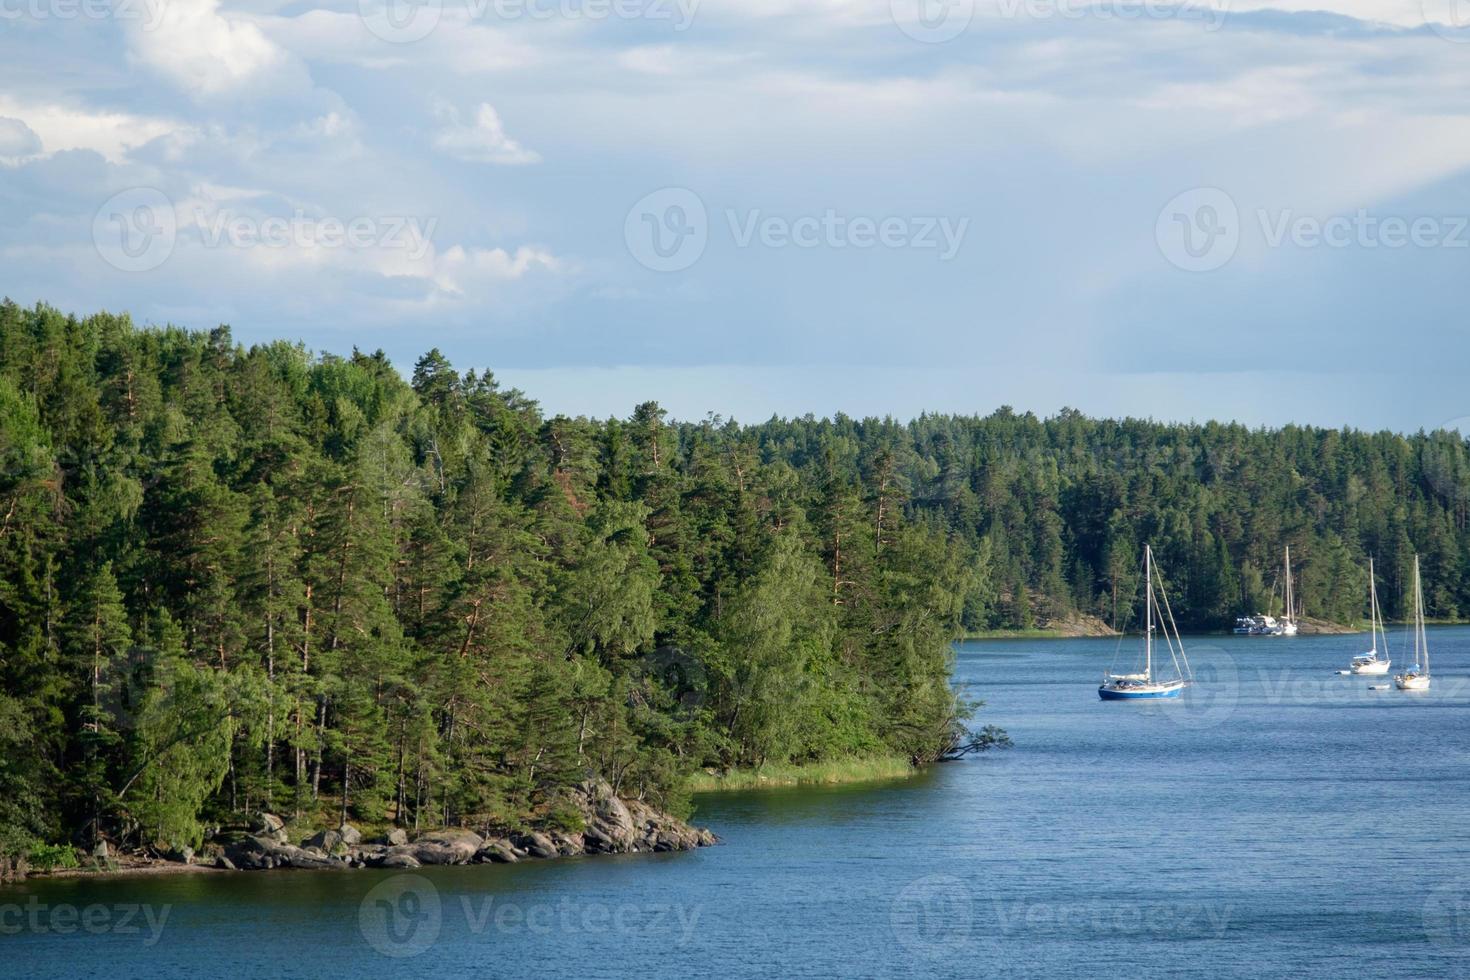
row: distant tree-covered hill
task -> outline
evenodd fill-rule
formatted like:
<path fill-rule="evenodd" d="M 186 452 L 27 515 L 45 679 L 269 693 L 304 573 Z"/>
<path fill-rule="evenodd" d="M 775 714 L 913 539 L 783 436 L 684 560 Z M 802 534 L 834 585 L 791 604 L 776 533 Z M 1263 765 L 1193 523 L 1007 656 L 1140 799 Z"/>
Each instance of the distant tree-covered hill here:
<path fill-rule="evenodd" d="M 1470 606 L 1466 527 L 1470 464 L 1462 436 L 1092 420 L 1069 410 L 1047 421 L 1005 410 L 982 417 L 674 422 L 651 400 L 623 419 L 548 417 L 524 394 L 428 352 L 405 381 L 381 354 L 316 355 L 285 341 L 242 349 L 227 330 L 137 329 L 123 316 L 76 317 L 0 304 L 0 851 L 34 839 L 180 843 L 198 839 L 202 824 L 259 808 L 411 825 L 555 820 L 566 788 L 595 773 L 629 794 L 675 805 L 691 770 L 893 753 L 931 761 L 961 738 L 965 708 L 949 687 L 950 641 L 964 631 L 1025 626 L 1079 611 L 1125 628 L 1135 614 L 1141 545 L 1152 543 L 1183 627 L 1221 627 L 1241 612 L 1270 611 L 1284 544 L 1292 545 L 1297 589 L 1307 614 L 1347 623 L 1363 616 L 1367 555 L 1376 556 L 1387 614 L 1401 614 L 1412 555 L 1423 554 L 1430 616 L 1459 619 Z"/>

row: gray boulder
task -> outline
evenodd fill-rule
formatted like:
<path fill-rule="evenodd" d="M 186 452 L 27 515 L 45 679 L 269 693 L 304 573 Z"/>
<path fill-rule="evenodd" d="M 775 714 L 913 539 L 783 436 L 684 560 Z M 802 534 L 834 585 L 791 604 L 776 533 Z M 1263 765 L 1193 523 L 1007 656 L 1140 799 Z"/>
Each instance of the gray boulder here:
<path fill-rule="evenodd" d="M 497 840 L 486 844 L 477 854 L 476 860 L 482 862 L 505 863 L 510 864 L 518 862 L 519 858 L 506 840 Z"/>
<path fill-rule="evenodd" d="M 223 844 L 224 856 L 241 870 L 263 870 L 280 867 L 319 869 L 343 867 L 346 863 L 319 850 L 308 850 L 256 835 L 246 835 L 229 839 Z"/>
<path fill-rule="evenodd" d="M 395 849 L 382 857 L 377 863 L 377 867 L 390 868 L 404 868 L 408 869 L 421 867 L 420 863 L 413 854 Z"/>
<path fill-rule="evenodd" d="M 531 832 L 513 835 L 511 839 L 513 843 L 533 857 L 544 859 L 559 857 L 559 852 L 556 846 L 546 834 L 539 832 Z"/>
<path fill-rule="evenodd" d="M 304 848 L 315 849 L 324 852 L 331 852 L 343 843 L 343 837 L 338 831 L 330 830 L 323 830 L 303 840 L 300 845 Z"/>
<path fill-rule="evenodd" d="M 257 814 L 252 824 L 252 831 L 258 836 L 267 838 L 285 844 L 287 840 L 284 821 L 278 816 L 270 813 L 262 812 Z"/>
<path fill-rule="evenodd" d="M 362 842 L 362 835 L 359 830 L 352 826 L 344 823 L 337 831 L 343 843 L 350 846 L 356 845 Z"/>
<path fill-rule="evenodd" d="M 443 864 L 466 864 L 471 862 L 485 843 L 484 839 L 475 832 L 459 827 L 422 833 L 409 845 L 422 863 Z"/>

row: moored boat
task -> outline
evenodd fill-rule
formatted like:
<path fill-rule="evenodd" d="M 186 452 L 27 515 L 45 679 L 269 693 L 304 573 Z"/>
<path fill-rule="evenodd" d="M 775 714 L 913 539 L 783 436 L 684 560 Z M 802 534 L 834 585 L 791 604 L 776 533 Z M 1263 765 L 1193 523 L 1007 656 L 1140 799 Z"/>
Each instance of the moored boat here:
<path fill-rule="evenodd" d="M 1376 595 L 1376 578 L 1373 559 L 1369 558 L 1370 621 L 1370 635 L 1372 647 L 1369 651 L 1353 658 L 1349 668 L 1353 674 L 1372 675 L 1388 674 L 1392 661 L 1387 657 L 1387 643 Z M 1380 639 L 1382 641 L 1383 655 L 1379 654 Z"/>
<path fill-rule="evenodd" d="M 1414 561 L 1414 620 L 1412 626 L 1414 641 L 1414 664 L 1404 673 L 1393 676 L 1394 685 L 1401 691 L 1424 691 L 1430 688 L 1429 654 L 1425 629 L 1422 590 L 1419 558 L 1416 554 Z"/>
<path fill-rule="evenodd" d="M 1189 669 L 1182 642 L 1172 616 L 1161 577 L 1155 582 L 1151 546 L 1145 545 L 1145 621 L 1142 670 L 1126 673 L 1106 673 L 1098 689 L 1099 697 L 1104 700 L 1152 700 L 1178 698 L 1189 682 Z M 1169 652 L 1175 676 L 1167 678 L 1156 676 L 1154 668 L 1154 655 L 1156 619 L 1162 630 L 1165 645 Z"/>

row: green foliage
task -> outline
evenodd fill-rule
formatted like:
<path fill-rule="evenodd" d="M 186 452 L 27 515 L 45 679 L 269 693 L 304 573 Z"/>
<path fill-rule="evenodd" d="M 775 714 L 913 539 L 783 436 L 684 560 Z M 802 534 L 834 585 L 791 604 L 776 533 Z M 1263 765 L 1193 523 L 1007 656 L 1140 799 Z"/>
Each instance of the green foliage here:
<path fill-rule="evenodd" d="M 951 641 L 962 625 L 1000 609 L 989 583 L 1015 576 L 1006 547 L 971 543 L 982 508 L 936 503 L 935 486 L 965 493 L 968 457 L 956 450 L 941 465 L 922 458 L 918 431 L 878 422 L 674 423 L 656 402 L 637 404 L 627 420 L 547 419 L 522 392 L 502 388 L 488 371 L 459 374 L 437 350 L 420 359 L 407 383 L 381 353 L 313 356 L 296 344 L 235 345 L 228 330 L 135 329 L 124 317 L 79 318 L 0 303 L 0 829 L 0 846 L 17 853 L 39 839 L 178 847 L 198 843 L 205 825 L 268 808 L 305 827 L 351 820 L 412 826 L 548 820 L 569 827 L 568 792 L 589 778 L 606 778 L 618 791 L 682 811 L 691 772 L 756 764 L 797 765 L 858 755 L 933 760 L 953 744 L 965 713 L 947 684 Z M 1037 575 L 1050 583 L 1069 567 L 1065 541 L 1048 531 Z"/>
<path fill-rule="evenodd" d="M 74 849 L 67 845 L 38 844 L 32 847 L 26 857 L 29 865 L 37 871 L 51 871 L 59 869 L 74 869 L 80 865 Z"/>

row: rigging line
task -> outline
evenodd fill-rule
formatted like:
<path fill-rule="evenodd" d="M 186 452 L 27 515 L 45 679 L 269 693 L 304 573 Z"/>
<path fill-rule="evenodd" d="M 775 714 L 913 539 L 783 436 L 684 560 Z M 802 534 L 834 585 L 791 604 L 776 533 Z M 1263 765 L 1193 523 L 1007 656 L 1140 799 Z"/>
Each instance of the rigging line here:
<path fill-rule="evenodd" d="M 1181 640 L 1164 587 L 1162 574 L 1159 574 L 1159 589 L 1164 602 L 1164 608 L 1169 620 L 1169 624 L 1179 645 L 1179 654 L 1184 660 L 1184 669 L 1180 671 L 1177 658 L 1175 662 L 1176 671 L 1178 669 L 1181 677 L 1193 681 L 1192 672 Z M 1171 654 L 1174 649 L 1171 644 Z"/>
<path fill-rule="evenodd" d="M 1122 624 L 1123 628 L 1118 631 L 1118 637 L 1114 653 L 1108 671 L 1110 675 L 1116 672 L 1117 662 L 1124 641 L 1127 637 L 1129 626 L 1133 624 L 1134 611 L 1133 604 L 1130 604 L 1130 609 Z M 1139 664 L 1135 660 L 1135 668 Z"/>

